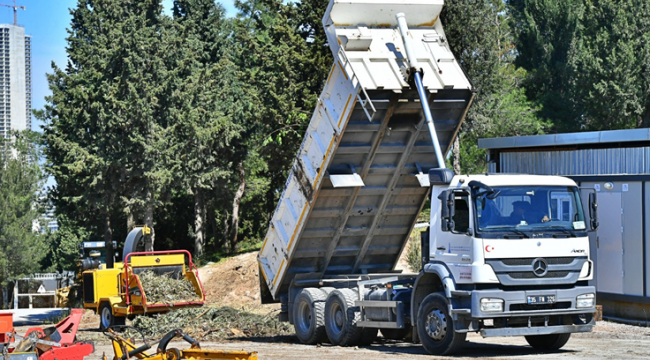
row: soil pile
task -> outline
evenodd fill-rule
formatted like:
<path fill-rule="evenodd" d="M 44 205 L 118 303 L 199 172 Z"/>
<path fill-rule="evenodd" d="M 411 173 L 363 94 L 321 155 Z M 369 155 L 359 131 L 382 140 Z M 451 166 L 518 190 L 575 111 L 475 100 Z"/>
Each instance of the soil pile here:
<path fill-rule="evenodd" d="M 206 305 L 214 307 L 223 307 L 225 306 L 243 310 L 254 313 L 261 314 L 277 313 L 280 308 L 280 304 L 272 304 L 262 305 L 260 296 L 259 273 L 257 258 L 258 252 L 250 252 L 225 259 L 215 264 L 210 264 L 199 269 L 199 276 L 204 288 L 206 299 Z"/>

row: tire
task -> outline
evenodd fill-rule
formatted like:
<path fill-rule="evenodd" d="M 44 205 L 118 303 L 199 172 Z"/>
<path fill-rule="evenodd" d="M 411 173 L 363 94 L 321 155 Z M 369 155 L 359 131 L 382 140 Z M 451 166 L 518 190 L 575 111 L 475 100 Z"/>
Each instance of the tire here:
<path fill-rule="evenodd" d="M 354 305 L 358 295 L 353 290 L 347 289 L 338 289 L 330 293 L 325 304 L 325 327 L 328 338 L 333 345 L 346 346 L 352 346 L 356 345 L 360 342 L 363 330 L 356 325 L 360 318 L 359 308 Z"/>
<path fill-rule="evenodd" d="M 524 336 L 529 345 L 538 350 L 549 351 L 554 351 L 559 349 L 563 347 L 568 341 L 571 335 L 570 333 L 560 334 L 538 335 Z"/>
<path fill-rule="evenodd" d="M 321 342 L 326 336 L 324 324 L 324 309 L 326 296 L 320 289 L 314 288 L 304 288 L 296 297 L 293 306 L 293 319 L 295 332 L 297 337 L 302 343 L 312 345 Z"/>
<path fill-rule="evenodd" d="M 453 321 L 448 312 L 448 302 L 445 296 L 439 293 L 434 293 L 429 295 L 424 299 L 419 308 L 417 318 L 417 329 L 420 340 L 423 346 L 428 353 L 434 355 L 449 355 L 454 353 L 461 349 L 466 337 L 466 333 L 457 333 L 454 328 Z"/>
<path fill-rule="evenodd" d="M 337 289 L 333 287 L 332 287 L 323 287 L 319 288 L 325 295 L 326 297 L 333 291 Z"/>
<path fill-rule="evenodd" d="M 116 318 L 113 313 L 112 308 L 109 302 L 104 302 L 100 304 L 98 313 L 100 317 L 99 330 L 101 331 L 105 331 L 111 326 L 115 325 L 115 320 Z"/>
<path fill-rule="evenodd" d="M 409 324 L 405 324 L 404 328 L 402 329 L 381 329 L 382 336 L 386 339 L 391 340 L 402 340 L 406 338 L 409 333 L 410 333 L 412 328 Z"/>

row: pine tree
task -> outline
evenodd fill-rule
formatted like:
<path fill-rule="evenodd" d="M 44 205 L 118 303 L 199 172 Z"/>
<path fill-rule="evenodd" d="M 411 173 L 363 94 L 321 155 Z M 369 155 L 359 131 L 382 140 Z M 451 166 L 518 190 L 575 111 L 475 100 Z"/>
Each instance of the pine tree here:
<path fill-rule="evenodd" d="M 125 0 L 79 0 L 76 8 L 72 10 L 72 20 L 67 41 L 68 64 L 64 71 L 53 64 L 53 73 L 47 76 L 53 96 L 48 97 L 44 111 L 36 113 L 46 122 L 44 132 L 49 169 L 58 184 L 52 197 L 58 212 L 67 214 L 72 222 L 84 226 L 96 235 L 102 234 L 110 247 L 112 236 L 112 219 L 134 208 L 144 211 L 146 225 L 153 226 L 153 210 L 170 180 L 170 170 L 163 165 L 169 154 L 164 143 L 166 124 L 161 114 L 160 96 L 165 75 L 164 56 L 168 49 L 162 40 L 165 23 L 158 0 L 129 1 Z"/>
<path fill-rule="evenodd" d="M 518 55 L 516 63 L 528 71 L 529 76 L 525 83 L 528 95 L 542 105 L 540 114 L 553 122 L 555 131 L 602 130 L 650 126 L 650 41 L 650 3 L 640 0 L 583 2 L 579 0 L 553 1 L 510 0 L 511 12 L 515 18 L 512 28 L 516 31 Z"/>
<path fill-rule="evenodd" d="M 44 181 L 44 176 L 38 164 L 39 158 L 39 150 L 35 144 L 35 134 L 27 131 L 20 133 L 15 133 L 13 139 L 0 143 L 0 281 L 0 285 L 5 286 L 9 280 L 39 272 L 40 266 L 39 261 L 43 258 L 46 249 L 45 236 L 41 236 L 33 231 L 34 225 L 38 220 L 42 212 L 39 203 L 39 193 Z"/>
<path fill-rule="evenodd" d="M 176 167 L 180 176 L 177 183 L 184 184 L 184 191 L 192 195 L 194 200 L 194 255 L 201 257 L 204 252 L 206 233 L 206 213 L 216 202 L 224 199 L 209 199 L 210 194 L 217 194 L 216 189 L 226 183 L 232 172 L 232 164 L 239 159 L 238 151 L 244 113 L 244 94 L 235 65 L 228 56 L 228 43 L 225 38 L 229 32 L 228 23 L 224 18 L 224 9 L 210 0 L 176 0 L 173 8 L 175 27 L 176 51 L 169 66 L 172 70 L 169 80 L 170 118 L 173 122 L 170 143 L 174 143 Z"/>
<path fill-rule="evenodd" d="M 485 151 L 478 149 L 477 139 L 486 137 L 527 135 L 543 133 L 549 124 L 537 115 L 538 107 L 528 99 L 520 85 L 527 72 L 513 65 L 515 53 L 510 27 L 510 18 L 503 3 L 498 0 L 477 0 L 471 1 L 451 0 L 446 2 L 440 17 L 450 46 L 456 58 L 478 91 L 467 114 L 459 136 L 454 143 L 453 165 L 456 172 L 473 173 L 487 171 Z"/>

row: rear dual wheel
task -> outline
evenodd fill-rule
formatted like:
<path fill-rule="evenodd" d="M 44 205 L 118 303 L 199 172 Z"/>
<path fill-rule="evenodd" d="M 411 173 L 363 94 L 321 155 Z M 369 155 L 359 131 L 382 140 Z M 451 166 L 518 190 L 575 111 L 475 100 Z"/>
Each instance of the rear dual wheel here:
<path fill-rule="evenodd" d="M 356 325 L 360 318 L 360 312 L 358 306 L 355 305 L 355 301 L 358 297 L 357 293 L 350 289 L 339 289 L 330 293 L 325 304 L 325 327 L 328 338 L 332 344 L 342 346 L 368 345 L 376 340 L 378 333 L 377 328 L 362 328 Z"/>
<path fill-rule="evenodd" d="M 378 329 L 360 328 L 356 324 L 360 317 L 359 310 L 354 303 L 357 297 L 357 293 L 349 289 L 337 289 L 327 287 L 325 288 L 308 288 L 301 290 L 294 300 L 293 309 L 293 321 L 296 335 L 301 342 L 307 344 L 315 344 L 329 341 L 333 344 L 342 346 L 369 345 L 377 339 Z"/>
<path fill-rule="evenodd" d="M 324 312 L 326 296 L 326 292 L 316 288 L 307 288 L 300 291 L 294 300 L 293 311 L 294 309 L 293 317 L 294 327 L 296 335 L 301 342 L 305 344 L 316 344 L 322 342 L 326 337 L 324 322 Z"/>

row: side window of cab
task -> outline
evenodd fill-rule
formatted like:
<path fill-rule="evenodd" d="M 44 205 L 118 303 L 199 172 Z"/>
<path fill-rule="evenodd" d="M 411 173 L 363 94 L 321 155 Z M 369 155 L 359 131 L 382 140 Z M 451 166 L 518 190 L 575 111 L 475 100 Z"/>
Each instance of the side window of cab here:
<path fill-rule="evenodd" d="M 466 234 L 470 226 L 470 219 L 469 204 L 468 195 L 463 193 L 459 193 L 455 195 L 455 213 L 453 217 L 454 225 L 453 233 L 461 233 Z"/>

